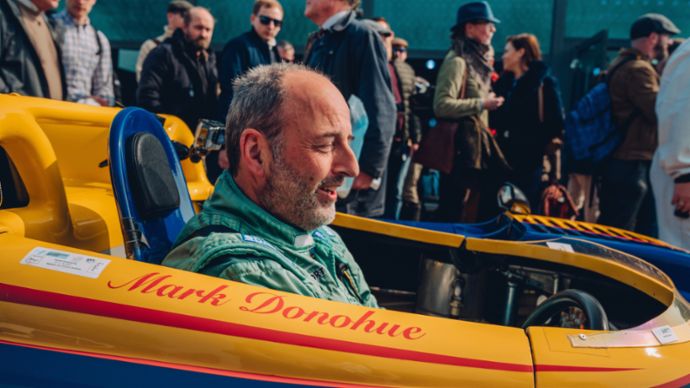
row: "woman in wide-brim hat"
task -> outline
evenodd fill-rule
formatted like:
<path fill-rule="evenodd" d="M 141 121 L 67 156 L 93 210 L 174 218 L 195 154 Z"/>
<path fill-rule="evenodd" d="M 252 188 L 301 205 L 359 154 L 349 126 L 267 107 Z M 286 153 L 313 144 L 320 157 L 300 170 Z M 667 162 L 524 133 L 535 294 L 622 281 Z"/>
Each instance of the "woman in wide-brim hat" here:
<path fill-rule="evenodd" d="M 457 120 L 459 124 L 455 142 L 456 154 L 452 171 L 448 174 L 442 174 L 440 186 L 440 201 L 438 215 L 440 220 L 452 222 L 473 222 L 491 217 L 498 213 L 495 196 L 499 186 L 509 168 L 488 129 L 488 112 L 497 109 L 503 102 L 503 98 L 497 98 L 491 91 L 491 75 L 493 69 L 490 63 L 491 41 L 496 29 L 496 24 L 500 23 L 487 2 L 471 2 L 461 6 L 457 13 L 457 22 L 451 30 L 451 47 L 444 59 L 438 75 L 434 100 L 434 111 L 437 118 L 448 120 Z"/>

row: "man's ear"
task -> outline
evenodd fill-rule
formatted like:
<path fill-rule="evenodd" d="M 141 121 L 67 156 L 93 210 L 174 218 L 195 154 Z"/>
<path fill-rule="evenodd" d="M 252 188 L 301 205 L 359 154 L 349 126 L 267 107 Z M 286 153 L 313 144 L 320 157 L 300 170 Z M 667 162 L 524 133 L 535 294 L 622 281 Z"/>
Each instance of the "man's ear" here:
<path fill-rule="evenodd" d="M 655 46 L 658 42 L 660 40 L 660 36 L 657 32 L 653 32 L 649 34 L 649 39 L 653 46 Z"/>
<path fill-rule="evenodd" d="M 265 135 L 261 132 L 252 128 L 247 128 L 242 133 L 240 139 L 240 165 L 245 167 L 252 176 L 258 179 L 264 179 L 268 174 L 272 157 L 271 150 Z"/>

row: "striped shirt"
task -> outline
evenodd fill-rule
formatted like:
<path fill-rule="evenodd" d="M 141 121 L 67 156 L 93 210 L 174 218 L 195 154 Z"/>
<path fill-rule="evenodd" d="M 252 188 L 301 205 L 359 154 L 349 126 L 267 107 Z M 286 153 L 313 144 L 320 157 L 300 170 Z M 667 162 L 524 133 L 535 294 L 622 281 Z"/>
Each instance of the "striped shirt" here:
<path fill-rule="evenodd" d="M 94 97 L 98 97 L 110 106 L 114 105 L 113 76 L 113 71 L 109 41 L 102 32 L 96 30 L 88 21 L 82 25 L 77 25 L 75 21 L 65 10 L 55 15 L 56 28 L 58 35 L 58 41 L 62 51 L 62 59 L 67 87 L 67 100 L 94 105 L 100 105 Z"/>

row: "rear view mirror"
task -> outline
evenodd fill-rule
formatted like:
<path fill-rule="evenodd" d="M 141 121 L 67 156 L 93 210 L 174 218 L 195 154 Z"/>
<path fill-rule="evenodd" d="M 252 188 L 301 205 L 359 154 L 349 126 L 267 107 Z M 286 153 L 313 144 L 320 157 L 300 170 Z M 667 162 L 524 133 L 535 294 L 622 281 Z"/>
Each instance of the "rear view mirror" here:
<path fill-rule="evenodd" d="M 514 214 L 530 214 L 531 211 L 529 201 L 525 195 L 518 187 L 511 183 L 507 182 L 498 190 L 497 199 L 499 208 L 510 212 Z"/>

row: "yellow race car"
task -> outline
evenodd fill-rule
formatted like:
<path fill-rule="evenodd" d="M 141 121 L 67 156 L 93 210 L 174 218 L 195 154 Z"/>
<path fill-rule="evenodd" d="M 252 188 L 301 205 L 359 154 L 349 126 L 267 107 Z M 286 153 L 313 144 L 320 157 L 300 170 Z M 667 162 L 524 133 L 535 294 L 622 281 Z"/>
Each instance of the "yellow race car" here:
<path fill-rule="evenodd" d="M 136 109 L 100 108 L 36 98 L 0 94 L 0 364 L 0 384 L 20 386 L 250 384 L 285 384 L 331 386 L 683 386 L 690 383 L 690 308 L 668 276 L 652 264 L 586 236 L 552 234 L 542 239 L 510 239 L 517 224 L 533 221 L 507 213 L 493 222 L 453 229 L 413 227 L 339 214 L 334 225 L 355 255 L 383 309 L 373 309 L 290 294 L 164 267 L 151 260 L 127 259 L 152 250 L 159 241 L 147 236 L 148 230 L 165 229 L 169 223 L 160 220 L 177 211 L 185 219 L 213 191 L 200 164 L 170 156 L 171 139 L 187 147 L 194 142 L 190 130 L 176 117 L 166 117 L 153 153 L 143 153 L 150 159 L 158 151 L 173 177 L 162 186 L 174 189 L 186 181 L 174 209 L 153 199 L 157 221 L 146 224 L 129 217 L 116 170 L 117 155 L 132 142 L 112 139 L 117 127 L 132 135 L 160 125 L 152 114 Z M 638 243 L 685 254 L 656 240 L 630 235 Z M 139 187 L 132 197 L 144 196 L 151 187 Z M 144 213 L 135 205 L 133 214 Z M 596 227 L 577 223 L 578 228 Z M 540 219 L 555 224 L 561 221 Z"/>

